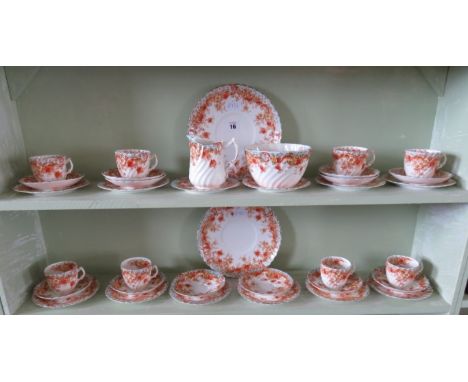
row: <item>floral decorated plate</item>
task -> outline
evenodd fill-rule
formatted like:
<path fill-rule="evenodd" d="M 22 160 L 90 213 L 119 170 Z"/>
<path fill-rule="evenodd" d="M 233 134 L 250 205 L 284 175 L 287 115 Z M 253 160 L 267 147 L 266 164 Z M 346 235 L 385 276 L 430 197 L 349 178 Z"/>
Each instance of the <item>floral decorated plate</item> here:
<path fill-rule="evenodd" d="M 357 273 L 353 273 L 348 279 L 346 283 L 342 289 L 338 291 L 328 288 L 323 282 L 321 276 L 320 269 L 316 269 L 309 272 L 307 276 L 307 281 L 316 288 L 325 293 L 336 292 L 340 292 L 341 294 L 352 293 L 356 292 L 361 288 L 363 284 L 363 280 L 362 280 Z"/>
<path fill-rule="evenodd" d="M 449 180 L 453 175 L 449 172 L 441 170 L 437 170 L 433 177 L 430 178 L 414 177 L 407 176 L 403 168 L 394 168 L 389 170 L 389 174 L 399 181 L 409 184 L 416 184 L 425 186 L 430 185 L 440 184 L 445 182 Z"/>
<path fill-rule="evenodd" d="M 152 170 L 147 177 L 135 178 L 129 178 L 121 177 L 119 172 L 117 168 L 113 168 L 103 172 L 102 174 L 107 181 L 121 188 L 127 188 L 132 189 L 145 188 L 149 187 L 153 185 L 161 180 L 166 177 L 166 173 L 163 170 L 157 169 Z"/>
<path fill-rule="evenodd" d="M 290 302 L 294 300 L 299 296 L 301 289 L 299 282 L 294 282 L 293 286 L 285 293 L 278 294 L 265 297 L 261 297 L 257 294 L 245 289 L 238 283 L 238 293 L 245 299 L 251 302 L 262 304 L 278 304 Z"/>
<path fill-rule="evenodd" d="M 116 185 L 107 181 L 98 183 L 98 187 L 104 190 L 122 193 L 139 193 L 148 191 L 160 188 L 166 186 L 169 182 L 170 180 L 166 177 L 151 186 L 150 186 L 139 188 L 126 188 L 128 187 L 123 188 Z"/>
<path fill-rule="evenodd" d="M 262 207 L 245 207 L 230 208 L 210 208 L 202 219 L 198 234 L 198 244 L 202 258 L 209 267 L 230 277 L 238 277 L 243 273 L 261 270 L 269 266 L 277 254 L 281 240 L 280 228 L 279 223 L 274 213 L 270 208 Z"/>
<path fill-rule="evenodd" d="M 189 179 L 190 178 L 185 177 L 172 181 L 171 186 L 176 189 L 186 191 L 186 192 L 202 194 L 213 193 L 219 192 L 238 187 L 241 183 L 236 179 L 232 178 L 228 178 L 224 184 L 217 188 L 209 189 L 199 189 L 193 186 Z"/>
<path fill-rule="evenodd" d="M 311 183 L 308 179 L 304 178 L 303 178 L 293 187 L 281 189 L 267 189 L 262 187 L 258 185 L 250 175 L 244 177 L 242 183 L 247 187 L 251 188 L 256 189 L 263 192 L 271 192 L 276 193 L 296 191 L 297 190 L 309 187 Z"/>
<path fill-rule="evenodd" d="M 374 280 L 370 278 L 369 284 L 375 291 L 384 296 L 398 299 L 409 300 L 422 300 L 428 298 L 432 295 L 433 291 L 432 287 L 430 287 L 426 290 L 417 292 L 396 291 L 379 284 Z"/>
<path fill-rule="evenodd" d="M 86 288 L 90 285 L 94 278 L 86 274 L 85 277 L 79 281 L 75 288 L 71 291 L 66 294 L 59 294 L 52 290 L 45 279 L 35 286 L 33 290 L 33 294 L 38 297 L 45 300 L 65 301 L 65 298 L 71 297 L 80 293 Z"/>
<path fill-rule="evenodd" d="M 91 298 L 95 295 L 99 288 L 99 283 L 94 277 L 87 275 L 92 279 L 91 283 L 85 288 L 78 293 L 69 295 L 62 298 L 52 299 L 43 299 L 39 297 L 33 293 L 32 298 L 33 303 L 40 307 L 53 309 L 58 308 L 63 308 L 81 303 Z"/>
<path fill-rule="evenodd" d="M 222 141 L 227 142 L 234 138 L 239 148 L 239 155 L 229 176 L 240 179 L 248 173 L 244 152 L 244 146 L 255 143 L 279 143 L 281 139 L 281 123 L 277 112 L 269 99 L 263 94 L 248 86 L 236 84 L 229 84 L 214 89 L 207 93 L 198 103 L 193 110 L 188 122 L 188 134 L 215 141 Z M 233 158 L 233 154 L 229 148 L 226 152 L 226 158 Z"/>
<path fill-rule="evenodd" d="M 395 292 L 422 292 L 432 287 L 427 277 L 422 273 L 418 276 L 414 282 L 404 289 L 400 289 L 395 287 L 389 283 L 387 279 L 385 267 L 383 266 L 377 268 L 373 270 L 371 276 L 374 281 L 385 288 L 389 289 Z"/>
<path fill-rule="evenodd" d="M 266 269 L 259 271 L 247 273 L 242 275 L 239 280 L 239 284 L 240 288 L 252 293 L 255 297 L 260 298 L 275 300 L 280 296 L 290 291 L 294 284 L 293 278 L 288 274 L 279 270 L 271 268 L 266 268 Z"/>
<path fill-rule="evenodd" d="M 310 292 L 316 296 L 326 300 L 345 302 L 353 302 L 360 301 L 366 298 L 369 294 L 369 289 L 366 283 L 363 283 L 359 289 L 353 292 L 331 291 L 332 290 L 327 291 L 317 288 L 313 285 L 306 279 L 306 287 Z"/>
<path fill-rule="evenodd" d="M 434 189 L 441 188 L 450 187 L 456 184 L 456 180 L 452 178 L 450 178 L 443 182 L 435 184 L 422 184 L 410 183 L 399 180 L 393 177 L 392 175 L 388 174 L 386 178 L 386 180 L 390 183 L 398 185 L 403 187 L 417 189 Z"/>
<path fill-rule="evenodd" d="M 317 183 L 321 185 L 326 186 L 340 190 L 350 191 L 361 190 L 366 190 L 379 187 L 385 185 L 385 179 L 380 178 L 376 178 L 368 183 L 359 185 L 339 185 L 331 182 L 326 179 L 322 176 L 315 177 Z"/>
<path fill-rule="evenodd" d="M 116 291 L 124 295 L 133 296 L 139 294 L 143 292 L 146 293 L 151 292 L 160 287 L 163 282 L 167 281 L 165 275 L 159 270 L 157 277 L 151 279 L 147 286 L 141 291 L 137 291 L 130 289 L 124 281 L 122 274 L 115 277 L 109 282 L 109 286 Z"/>
<path fill-rule="evenodd" d="M 359 186 L 367 184 L 379 177 L 380 171 L 376 169 L 372 168 L 366 168 L 362 174 L 358 176 L 353 176 L 337 174 L 331 165 L 324 165 L 319 168 L 320 176 L 329 182 L 336 185 L 341 186 Z"/>
<path fill-rule="evenodd" d="M 31 176 L 24 177 L 19 180 L 19 183 L 25 186 L 36 190 L 45 191 L 59 191 L 64 190 L 74 185 L 83 179 L 84 175 L 75 172 L 67 175 L 66 179 L 62 180 L 44 181 L 38 181 L 35 177 Z"/>
<path fill-rule="evenodd" d="M 169 291 L 170 296 L 176 301 L 184 304 L 197 305 L 204 305 L 213 304 L 221 301 L 227 297 L 231 293 L 231 289 L 230 284 L 226 282 L 223 287 L 219 290 L 215 292 L 206 294 L 201 298 L 193 299 L 195 298 L 181 294 L 177 293 L 174 288 L 176 280 L 174 279 L 172 283 L 171 282 L 171 287 Z"/>
<path fill-rule="evenodd" d="M 22 193 L 31 194 L 37 196 L 53 196 L 66 194 L 87 186 L 90 184 L 88 180 L 82 179 L 74 184 L 70 186 L 63 189 L 57 190 L 40 190 L 29 187 L 23 184 L 18 184 L 12 189 L 17 192 Z"/>
<path fill-rule="evenodd" d="M 164 294 L 168 286 L 168 282 L 164 281 L 158 288 L 147 291 L 137 292 L 133 294 L 127 294 L 119 292 L 108 285 L 105 291 L 105 295 L 109 300 L 120 303 L 141 303 L 154 300 Z"/>
<path fill-rule="evenodd" d="M 211 270 L 203 269 L 198 269 L 185 272 L 178 275 L 173 282 L 172 287 L 174 291 L 179 295 L 182 295 L 188 297 L 193 301 L 203 301 L 209 294 L 216 293 L 225 286 L 225 277 L 219 273 Z"/>

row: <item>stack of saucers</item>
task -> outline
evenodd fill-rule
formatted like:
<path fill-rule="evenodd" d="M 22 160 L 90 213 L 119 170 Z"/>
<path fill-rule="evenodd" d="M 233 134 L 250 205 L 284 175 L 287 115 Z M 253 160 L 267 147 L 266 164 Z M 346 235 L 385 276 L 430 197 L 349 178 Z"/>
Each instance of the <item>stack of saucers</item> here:
<path fill-rule="evenodd" d="M 156 169 L 151 170 L 147 176 L 143 177 L 122 177 L 118 169 L 114 168 L 104 171 L 102 174 L 106 181 L 106 182 L 99 183 L 98 187 L 105 190 L 112 191 L 128 192 L 131 193 L 148 191 L 162 187 L 169 183 L 169 179 L 166 177 L 166 173 L 162 170 Z"/>
<path fill-rule="evenodd" d="M 385 267 L 379 267 L 373 270 L 369 283 L 371 287 L 379 293 L 387 297 L 409 300 L 421 300 L 429 297 L 433 294 L 433 290 L 427 277 L 422 272 L 423 267 L 421 262 L 413 258 L 406 256 L 394 255 L 387 259 Z"/>
<path fill-rule="evenodd" d="M 121 303 L 139 303 L 154 300 L 161 296 L 166 290 L 168 284 L 164 274 L 158 270 L 157 265 L 152 265 L 151 260 L 141 257 L 135 257 L 124 260 L 121 264 L 121 274 L 113 278 L 108 285 L 105 292 L 106 297 L 113 301 Z"/>
<path fill-rule="evenodd" d="M 212 304 L 220 301 L 227 297 L 230 293 L 231 289 L 224 276 L 217 272 L 206 269 L 196 269 L 179 274 L 172 282 L 169 293 L 172 298 L 180 303 L 196 305 L 203 305 Z"/>
<path fill-rule="evenodd" d="M 432 177 L 415 177 L 406 175 L 404 168 L 394 168 L 389 170 L 389 173 L 387 177 L 387 181 L 394 184 L 404 187 L 413 188 L 423 188 L 428 189 L 449 187 L 455 185 L 456 181 L 452 178 L 453 174 L 447 171 L 437 170 Z"/>
<path fill-rule="evenodd" d="M 268 304 L 277 304 L 289 302 L 297 298 L 300 293 L 300 285 L 288 274 L 279 270 L 271 268 L 266 268 L 266 269 L 254 272 L 244 274 L 240 277 L 238 285 L 238 291 L 241 296 L 247 300 L 255 303 Z"/>
<path fill-rule="evenodd" d="M 313 294 L 326 300 L 339 301 L 360 301 L 367 297 L 369 293 L 369 289 L 365 282 L 356 274 L 350 261 L 344 258 L 331 256 L 322 259 L 320 269 L 313 270 L 307 275 L 306 284 L 307 289 Z"/>
<path fill-rule="evenodd" d="M 87 300 L 94 296 L 99 288 L 99 283 L 93 276 L 86 274 L 83 268 L 78 266 L 78 264 L 72 261 L 62 261 L 48 266 L 44 271 L 45 279 L 34 287 L 32 299 L 33 303 L 41 307 L 48 308 L 62 308 L 78 304 Z"/>
<path fill-rule="evenodd" d="M 385 180 L 379 178 L 380 172 L 378 169 L 368 167 L 359 175 L 343 175 L 337 173 L 332 165 L 324 165 L 319 168 L 320 175 L 316 178 L 317 183 L 338 189 L 345 190 L 356 190 L 369 189 L 379 187 L 385 184 Z"/>

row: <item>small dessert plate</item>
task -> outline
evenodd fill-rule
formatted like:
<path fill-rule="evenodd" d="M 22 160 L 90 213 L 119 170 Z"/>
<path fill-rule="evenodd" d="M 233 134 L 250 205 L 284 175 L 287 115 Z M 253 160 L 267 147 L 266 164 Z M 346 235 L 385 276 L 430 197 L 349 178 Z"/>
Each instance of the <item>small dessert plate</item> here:
<path fill-rule="evenodd" d="M 178 295 L 182 295 L 189 298 L 193 301 L 202 301 L 207 298 L 207 295 L 217 292 L 223 288 L 225 284 L 225 277 L 221 274 L 217 272 L 205 269 L 198 269 L 185 272 L 178 275 L 173 282 L 172 288 Z"/>
<path fill-rule="evenodd" d="M 306 279 L 306 287 L 309 291 L 311 293 L 320 298 L 331 301 L 349 302 L 353 302 L 360 301 L 366 298 L 369 294 L 369 289 L 367 284 L 363 283 L 359 289 L 355 291 L 349 293 L 338 291 L 327 291 L 317 288 L 313 285 Z"/>
<path fill-rule="evenodd" d="M 82 179 L 71 186 L 64 189 L 56 190 L 40 190 L 29 187 L 23 184 L 19 184 L 14 187 L 13 190 L 20 193 L 24 193 L 33 195 L 38 196 L 53 196 L 66 194 L 87 186 L 90 184 L 88 180 Z"/>
<path fill-rule="evenodd" d="M 124 295 L 132 296 L 143 293 L 148 293 L 153 291 L 161 286 L 166 280 L 165 275 L 159 270 L 157 277 L 152 278 L 148 284 L 146 285 L 144 289 L 140 291 L 136 291 L 129 288 L 123 278 L 121 274 L 115 277 L 109 282 L 109 286 L 116 291 Z"/>
<path fill-rule="evenodd" d="M 422 185 L 424 186 L 441 184 L 449 180 L 453 175 L 449 172 L 441 170 L 437 170 L 433 177 L 428 178 L 418 177 L 413 177 L 407 176 L 403 168 L 394 168 L 389 170 L 389 174 L 395 178 L 395 179 L 407 184 Z"/>
<path fill-rule="evenodd" d="M 77 173 L 71 173 L 63 180 L 43 181 L 39 181 L 32 176 L 22 177 L 24 178 L 19 179 L 19 183 L 33 189 L 43 191 L 58 191 L 63 190 L 70 187 L 74 185 L 83 179 L 84 175 Z"/>
<path fill-rule="evenodd" d="M 285 272 L 271 268 L 267 268 L 263 270 L 249 273 L 242 275 L 239 281 L 239 287 L 248 292 L 251 292 L 254 297 L 262 299 L 273 300 L 277 300 L 279 296 L 288 293 L 294 284 L 293 278 Z"/>
<path fill-rule="evenodd" d="M 435 184 L 420 184 L 410 183 L 404 182 L 393 177 L 392 175 L 388 174 L 386 178 L 386 180 L 390 183 L 398 185 L 403 187 L 415 189 L 434 189 L 441 188 L 450 187 L 456 184 L 456 183 L 455 179 L 451 178 L 450 178 L 445 181 L 441 183 Z"/>
<path fill-rule="evenodd" d="M 238 187 L 241 183 L 236 179 L 232 178 L 228 178 L 225 183 L 218 188 L 206 189 L 200 189 L 193 186 L 189 179 L 190 178 L 185 177 L 172 181 L 171 186 L 176 189 L 185 191 L 187 192 L 203 194 L 211 193 L 215 193 L 219 192 Z"/>
<path fill-rule="evenodd" d="M 231 289 L 230 284 L 226 282 L 223 287 L 219 290 L 213 293 L 206 294 L 203 298 L 195 299 L 191 297 L 180 294 L 174 290 L 176 280 L 174 279 L 171 285 L 169 292 L 170 296 L 176 301 L 184 304 L 197 305 L 204 305 L 213 304 L 219 302 L 227 297 L 231 293 Z"/>
<path fill-rule="evenodd" d="M 155 184 L 147 187 L 139 188 L 126 188 L 128 187 L 123 188 L 116 185 L 107 181 L 98 183 L 98 187 L 104 190 L 119 193 L 139 193 L 148 191 L 160 188 L 166 186 L 170 180 L 166 177 L 161 180 Z"/>
<path fill-rule="evenodd" d="M 361 175 L 357 176 L 340 175 L 335 172 L 332 166 L 328 165 L 320 167 L 319 171 L 322 178 L 331 183 L 338 186 L 361 186 L 369 183 L 374 180 L 378 178 L 380 174 L 379 170 L 371 168 L 367 168 Z"/>
<path fill-rule="evenodd" d="M 91 298 L 95 295 L 99 288 L 99 282 L 93 277 L 91 277 L 92 281 L 87 287 L 83 289 L 78 293 L 74 293 L 70 295 L 58 298 L 52 299 L 45 299 L 41 298 L 34 293 L 33 292 L 32 301 L 33 303 L 40 307 L 56 309 L 57 308 L 63 308 L 81 303 Z"/>
<path fill-rule="evenodd" d="M 391 290 L 398 293 L 401 292 L 406 292 L 413 293 L 422 292 L 432 287 L 427 277 L 423 273 L 419 274 L 415 281 L 404 289 L 397 288 L 390 284 L 387 278 L 386 273 L 385 267 L 378 267 L 372 271 L 371 277 L 375 282 L 383 287 Z"/>
<path fill-rule="evenodd" d="M 362 190 L 366 190 L 383 186 L 387 182 L 382 178 L 376 178 L 368 183 L 356 186 L 357 185 L 341 185 L 335 184 L 327 180 L 321 176 L 315 178 L 316 182 L 321 185 L 326 186 L 340 190 L 351 191 Z"/>
<path fill-rule="evenodd" d="M 312 285 L 315 288 L 325 293 L 338 292 L 341 294 L 354 293 L 359 290 L 363 286 L 363 281 L 357 273 L 353 273 L 348 279 L 346 283 L 342 289 L 338 290 L 334 290 L 327 287 L 322 280 L 321 275 L 320 269 L 314 269 L 308 273 L 306 281 Z"/>
<path fill-rule="evenodd" d="M 93 280 L 92 276 L 86 275 L 83 279 L 79 281 L 75 288 L 66 294 L 59 294 L 50 288 L 46 280 L 41 281 L 40 283 L 35 286 L 33 290 L 33 294 L 42 299 L 47 300 L 54 300 L 56 301 L 61 298 L 67 297 L 71 297 L 80 293 L 86 288 L 90 285 Z"/>
<path fill-rule="evenodd" d="M 158 169 L 154 169 L 150 172 L 148 176 L 140 178 L 126 178 L 121 176 L 117 168 L 113 168 L 106 171 L 102 172 L 102 174 L 107 181 L 123 189 L 126 188 L 130 189 L 145 188 L 149 187 L 153 185 L 161 180 L 166 177 L 166 173 L 162 170 Z"/>
<path fill-rule="evenodd" d="M 278 304 L 290 302 L 296 299 L 299 295 L 301 291 L 300 283 L 294 282 L 293 286 L 285 293 L 264 297 L 260 297 L 259 295 L 252 292 L 243 288 L 239 283 L 237 289 L 239 294 L 245 299 L 251 302 L 262 304 Z"/>
<path fill-rule="evenodd" d="M 311 183 L 308 179 L 304 178 L 301 179 L 294 187 L 279 189 L 270 189 L 264 188 L 258 185 L 251 176 L 246 176 L 242 181 L 243 184 L 247 187 L 258 190 L 264 192 L 278 193 L 295 191 L 301 189 L 309 187 Z"/>
<path fill-rule="evenodd" d="M 167 280 L 161 284 L 155 289 L 147 291 L 142 292 L 138 292 L 131 294 L 122 293 L 112 288 L 109 284 L 105 290 L 105 294 L 108 299 L 115 302 L 128 304 L 135 303 L 141 303 L 151 301 L 156 299 L 165 293 L 166 289 L 167 291 L 168 284 Z"/>
<path fill-rule="evenodd" d="M 375 280 L 371 279 L 368 283 L 375 291 L 384 296 L 399 299 L 406 300 L 410 300 L 414 301 L 421 300 L 428 298 L 432 295 L 433 291 L 432 287 L 422 291 L 416 292 L 397 291 L 387 288 L 382 285 L 378 284 Z"/>

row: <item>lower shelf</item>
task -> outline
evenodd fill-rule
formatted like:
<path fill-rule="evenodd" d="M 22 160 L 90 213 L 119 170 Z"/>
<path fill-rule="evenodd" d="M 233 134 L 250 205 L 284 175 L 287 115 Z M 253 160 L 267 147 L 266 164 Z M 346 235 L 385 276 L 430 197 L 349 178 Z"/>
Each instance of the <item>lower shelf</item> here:
<path fill-rule="evenodd" d="M 449 312 L 450 307 L 441 296 L 436 293 L 428 299 L 420 301 L 407 301 L 387 298 L 372 291 L 366 299 L 360 302 L 334 302 L 326 301 L 314 296 L 304 287 L 303 283 L 307 272 L 290 272 L 296 280 L 301 281 L 302 287 L 301 295 L 294 301 L 285 304 L 275 305 L 266 305 L 256 304 L 246 301 L 237 293 L 236 286 L 237 280 L 229 280 L 233 287 L 231 294 L 224 300 L 216 304 L 203 306 L 190 306 L 179 303 L 171 299 L 167 292 L 159 298 L 150 302 L 138 304 L 121 304 L 110 301 L 104 295 L 105 287 L 114 275 L 102 275 L 98 276 L 101 286 L 97 294 L 91 299 L 81 304 L 63 309 L 46 309 L 37 307 L 29 300 L 20 308 L 17 314 L 69 314 L 78 315 L 149 314 L 445 314 Z M 168 279 L 172 280 L 175 274 L 167 273 Z"/>

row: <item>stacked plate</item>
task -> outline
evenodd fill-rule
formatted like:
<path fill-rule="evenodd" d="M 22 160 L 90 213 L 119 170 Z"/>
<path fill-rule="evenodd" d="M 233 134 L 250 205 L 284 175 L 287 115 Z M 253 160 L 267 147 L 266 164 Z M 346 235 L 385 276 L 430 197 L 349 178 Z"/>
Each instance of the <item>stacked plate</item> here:
<path fill-rule="evenodd" d="M 408 300 L 420 300 L 425 299 L 431 296 L 433 292 L 433 290 L 427 277 L 421 272 L 414 281 L 409 285 L 403 288 L 398 288 L 389 282 L 386 275 L 386 270 L 384 266 L 373 269 L 369 283 L 372 288 L 379 293 L 387 297 Z"/>
<path fill-rule="evenodd" d="M 391 183 L 396 184 L 400 186 L 414 188 L 423 188 L 427 189 L 438 188 L 442 188 L 452 186 L 456 184 L 456 180 L 452 179 L 452 174 L 449 172 L 441 170 L 436 171 L 433 177 L 415 177 L 407 176 L 405 172 L 404 168 L 394 168 L 390 170 L 387 176 L 387 181 Z"/>
<path fill-rule="evenodd" d="M 217 272 L 205 269 L 196 269 L 179 274 L 173 281 L 169 292 L 171 297 L 178 302 L 186 304 L 199 305 L 203 305 L 212 304 L 220 301 L 227 297 L 230 293 L 231 289 L 224 276 Z"/>
<path fill-rule="evenodd" d="M 362 174 L 357 176 L 337 174 L 332 165 L 324 165 L 319 168 L 319 175 L 316 179 L 316 182 L 322 185 L 342 190 L 364 190 L 383 186 L 385 183 L 384 179 L 379 178 L 380 172 L 379 170 L 370 167 L 364 170 Z"/>
<path fill-rule="evenodd" d="M 369 289 L 365 282 L 355 273 L 351 274 L 346 283 L 340 290 L 329 289 L 324 283 L 322 279 L 320 269 L 315 269 L 308 273 L 306 280 L 306 287 L 310 292 L 318 297 L 328 300 L 337 301 L 360 301 L 367 297 L 369 293 Z"/>
<path fill-rule="evenodd" d="M 19 184 L 14 187 L 14 191 L 24 193 L 41 196 L 60 195 L 71 192 L 89 185 L 88 181 L 84 179 L 84 175 L 74 172 L 67 175 L 66 179 L 61 180 L 41 181 L 37 180 L 34 176 L 29 176 L 19 179 Z"/>
<path fill-rule="evenodd" d="M 289 302 L 297 298 L 300 293 L 300 285 L 288 274 L 279 270 L 271 268 L 266 268 L 266 269 L 245 274 L 240 277 L 238 285 L 238 291 L 241 296 L 247 300 L 255 303 L 268 304 L 277 304 Z"/>
<path fill-rule="evenodd" d="M 144 192 L 162 187 L 168 184 L 169 180 L 163 170 L 157 169 L 152 170 L 146 177 L 140 177 L 136 178 L 128 177 L 122 177 L 116 167 L 103 172 L 102 174 L 106 181 L 98 183 L 98 187 L 105 190 L 129 193 Z"/>

